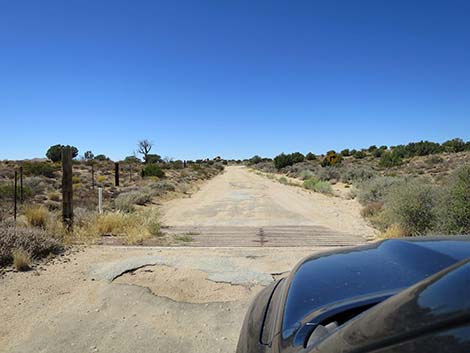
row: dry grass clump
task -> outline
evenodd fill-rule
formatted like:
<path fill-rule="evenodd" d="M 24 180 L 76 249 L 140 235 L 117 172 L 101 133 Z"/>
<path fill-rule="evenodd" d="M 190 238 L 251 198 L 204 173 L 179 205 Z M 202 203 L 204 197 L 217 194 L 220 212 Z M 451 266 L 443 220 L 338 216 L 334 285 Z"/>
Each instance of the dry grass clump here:
<path fill-rule="evenodd" d="M 49 233 L 41 229 L 33 228 L 16 227 L 3 223 L 0 226 L 0 266 L 9 264 L 13 262 L 15 258 L 15 254 L 18 259 L 17 262 L 25 258 L 20 253 L 27 254 L 30 259 L 39 259 L 47 256 L 50 254 L 57 254 L 64 250 L 63 245 Z"/>
<path fill-rule="evenodd" d="M 45 228 L 49 218 L 49 213 L 46 207 L 45 207 L 41 205 L 33 205 L 31 206 L 26 206 L 24 210 L 24 214 L 29 224 L 32 226 L 40 228 Z"/>
<path fill-rule="evenodd" d="M 90 217 L 88 222 L 82 222 L 81 226 L 77 225 L 74 229 L 74 233 L 76 233 L 78 238 L 84 240 L 93 240 L 97 237 L 104 236 L 115 236 L 124 237 L 129 244 L 139 244 L 144 240 L 154 236 L 160 237 L 162 235 L 158 218 L 158 214 L 155 209 L 148 209 L 133 213 L 115 212 L 110 212 Z"/>
<path fill-rule="evenodd" d="M 30 255 L 26 252 L 22 250 L 18 250 L 16 249 L 12 251 L 13 262 L 13 266 L 19 271 L 27 271 L 31 269 L 31 259 Z"/>
<path fill-rule="evenodd" d="M 384 238 L 388 239 L 393 238 L 398 238 L 408 236 L 410 235 L 408 231 L 398 224 L 392 224 L 383 232 L 381 236 Z"/>
<path fill-rule="evenodd" d="M 56 192 L 51 192 L 47 195 L 49 199 L 49 200 L 58 202 L 59 201 L 61 200 L 61 196 L 60 193 Z"/>

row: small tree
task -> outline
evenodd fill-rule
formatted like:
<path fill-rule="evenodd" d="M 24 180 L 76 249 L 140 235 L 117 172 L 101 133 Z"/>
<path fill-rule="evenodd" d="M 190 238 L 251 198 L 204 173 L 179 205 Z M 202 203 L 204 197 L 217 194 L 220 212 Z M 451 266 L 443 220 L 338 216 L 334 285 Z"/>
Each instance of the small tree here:
<path fill-rule="evenodd" d="M 317 156 L 316 158 L 316 155 L 311 152 L 310 152 L 305 156 L 305 160 L 306 159 L 310 161 L 316 160 Z"/>
<path fill-rule="evenodd" d="M 85 161 L 90 162 L 95 158 L 94 153 L 93 155 L 92 151 L 87 151 L 84 153 L 84 157 Z"/>
<path fill-rule="evenodd" d="M 61 160 L 61 155 L 63 147 L 64 148 L 71 148 L 72 152 L 72 158 L 73 158 L 77 157 L 78 153 L 78 149 L 76 147 L 67 145 L 68 146 L 60 145 L 62 144 L 58 144 L 52 146 L 48 149 L 45 156 L 53 162 L 57 162 Z"/>
<path fill-rule="evenodd" d="M 137 152 L 143 155 L 144 163 L 148 163 L 147 158 L 147 157 L 153 146 L 153 143 L 146 139 L 145 139 L 138 142 L 138 148 Z"/>

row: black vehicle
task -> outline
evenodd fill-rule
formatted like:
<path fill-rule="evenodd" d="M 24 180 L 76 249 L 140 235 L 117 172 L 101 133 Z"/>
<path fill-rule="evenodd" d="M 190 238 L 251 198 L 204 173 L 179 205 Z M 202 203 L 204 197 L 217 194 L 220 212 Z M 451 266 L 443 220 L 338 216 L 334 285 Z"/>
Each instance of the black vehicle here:
<path fill-rule="evenodd" d="M 267 353 L 374 352 L 381 353 L 404 352 L 470 352 L 470 236 L 457 236 L 445 238 L 412 238 L 408 240 L 388 240 L 366 246 L 318 254 L 305 259 L 296 266 L 289 276 L 274 283 L 260 292 L 251 305 L 244 322 L 238 344 L 237 353 Z"/>

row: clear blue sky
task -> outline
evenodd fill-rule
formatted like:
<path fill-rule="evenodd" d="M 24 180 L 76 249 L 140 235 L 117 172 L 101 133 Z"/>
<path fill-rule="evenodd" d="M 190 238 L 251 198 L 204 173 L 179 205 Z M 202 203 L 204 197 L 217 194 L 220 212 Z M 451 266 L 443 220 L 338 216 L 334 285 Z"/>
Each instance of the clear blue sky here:
<path fill-rule="evenodd" d="M 155 142 L 155 152 L 165 156 L 188 159 L 220 155 L 227 158 L 245 158 L 256 154 L 272 156 L 282 152 L 324 152 L 330 149 L 366 147 L 372 144 L 396 144 L 425 139 L 441 142 L 452 137 L 470 138 L 470 1 L 355 0 L 263 1 L 198 1 L 42 0 L 0 0 L 0 159 L 43 157 L 48 146 L 59 143 L 76 145 L 82 154 L 86 149 L 118 159 L 132 153 L 138 139 L 147 138 Z"/>

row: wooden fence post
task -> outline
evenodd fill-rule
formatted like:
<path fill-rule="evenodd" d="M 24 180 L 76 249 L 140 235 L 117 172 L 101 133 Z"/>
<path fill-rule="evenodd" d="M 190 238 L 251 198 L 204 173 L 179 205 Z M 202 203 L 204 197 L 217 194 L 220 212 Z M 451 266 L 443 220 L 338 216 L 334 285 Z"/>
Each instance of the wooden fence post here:
<path fill-rule="evenodd" d="M 92 161 L 91 166 L 91 171 L 92 185 L 92 189 L 96 188 L 95 187 L 95 183 L 94 170 L 94 164 Z"/>
<path fill-rule="evenodd" d="M 115 164 L 115 186 L 119 186 L 119 164 L 117 161 Z"/>
<path fill-rule="evenodd" d="M 67 230 L 71 230 L 73 226 L 73 195 L 72 172 L 72 160 L 73 156 L 71 148 L 66 147 L 62 149 L 62 173 L 63 171 L 62 179 L 62 208 L 63 222 Z"/>
<path fill-rule="evenodd" d="M 23 204 L 24 200 L 24 196 L 23 179 L 23 166 L 20 166 L 19 170 L 20 172 L 20 203 Z"/>
<path fill-rule="evenodd" d="M 15 168 L 14 177 L 14 190 L 13 194 L 14 204 L 14 219 L 16 223 L 17 215 L 17 186 L 18 173 L 16 169 Z"/>

